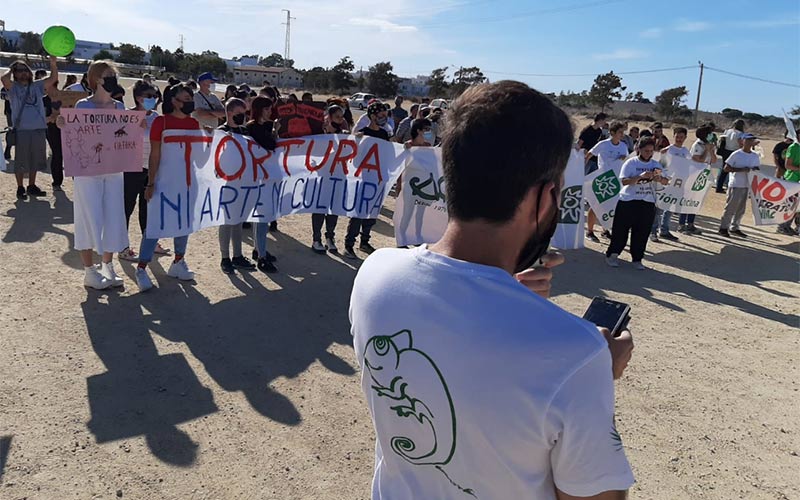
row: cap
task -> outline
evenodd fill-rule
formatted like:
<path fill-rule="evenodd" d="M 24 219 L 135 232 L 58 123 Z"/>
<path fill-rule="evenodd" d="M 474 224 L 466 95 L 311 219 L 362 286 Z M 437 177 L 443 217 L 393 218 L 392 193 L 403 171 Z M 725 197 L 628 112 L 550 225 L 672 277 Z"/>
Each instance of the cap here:
<path fill-rule="evenodd" d="M 142 75 L 142 77 L 143 79 L 148 78 L 152 78 L 152 75 L 148 73 L 146 73 Z"/>
<path fill-rule="evenodd" d="M 740 137 L 741 140 L 753 139 L 757 139 L 758 138 L 754 135 L 750 133 L 743 133 Z"/>
<path fill-rule="evenodd" d="M 379 102 L 376 102 L 369 105 L 367 110 L 367 114 L 369 115 L 373 115 L 379 113 L 383 111 L 387 111 L 383 104 Z"/>
<path fill-rule="evenodd" d="M 211 72 L 207 72 L 198 76 L 197 81 L 200 82 L 206 80 L 210 80 L 214 82 L 218 81 L 213 75 Z"/>

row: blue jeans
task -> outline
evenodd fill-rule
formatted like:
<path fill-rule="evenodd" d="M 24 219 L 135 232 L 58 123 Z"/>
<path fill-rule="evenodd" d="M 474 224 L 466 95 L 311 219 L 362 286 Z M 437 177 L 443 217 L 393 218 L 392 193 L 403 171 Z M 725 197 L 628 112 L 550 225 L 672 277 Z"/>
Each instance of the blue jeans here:
<path fill-rule="evenodd" d="M 139 263 L 149 263 L 153 258 L 155 250 L 159 240 L 157 239 L 143 239 L 141 245 L 139 255 Z M 185 255 L 189 236 L 177 237 L 173 239 L 174 249 L 174 253 L 181 256 Z"/>
<path fill-rule="evenodd" d="M 656 214 L 652 225 L 651 232 L 652 234 L 656 234 L 659 230 L 660 225 L 660 234 L 670 234 L 670 224 L 672 213 L 668 211 L 666 211 L 656 208 Z"/>
<path fill-rule="evenodd" d="M 695 214 L 680 214 L 679 219 L 679 224 L 682 225 L 687 225 L 693 226 L 694 224 L 695 218 Z"/>
<path fill-rule="evenodd" d="M 267 253 L 267 235 L 269 231 L 270 222 L 258 222 L 253 224 L 253 238 L 255 243 L 255 247 L 258 254 L 259 258 L 265 257 Z"/>

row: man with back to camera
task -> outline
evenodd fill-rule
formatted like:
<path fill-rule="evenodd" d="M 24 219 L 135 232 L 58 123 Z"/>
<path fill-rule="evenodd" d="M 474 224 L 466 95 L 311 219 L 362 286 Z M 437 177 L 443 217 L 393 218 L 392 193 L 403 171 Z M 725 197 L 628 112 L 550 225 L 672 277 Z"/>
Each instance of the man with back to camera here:
<path fill-rule="evenodd" d="M 356 354 L 362 370 L 362 388 L 369 406 L 377 437 L 372 499 L 510 499 L 569 500 L 577 497 L 610 500 L 624 499 L 634 479 L 614 423 L 614 377 L 620 377 L 630 357 L 633 342 L 628 331 L 615 338 L 534 293 L 525 284 L 524 274 L 546 251 L 558 219 L 558 195 L 572 144 L 572 129 L 568 117 L 544 95 L 519 82 L 503 81 L 469 88 L 453 105 L 443 141 L 442 154 L 449 222 L 441 241 L 412 249 L 380 249 L 363 263 L 354 284 L 349 311 Z"/>

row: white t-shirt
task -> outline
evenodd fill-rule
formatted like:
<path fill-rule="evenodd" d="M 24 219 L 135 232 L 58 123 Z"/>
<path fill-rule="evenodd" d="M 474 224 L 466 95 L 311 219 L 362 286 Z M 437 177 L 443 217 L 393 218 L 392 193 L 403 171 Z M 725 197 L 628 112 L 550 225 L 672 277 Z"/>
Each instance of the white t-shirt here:
<path fill-rule="evenodd" d="M 751 169 L 760 167 L 760 158 L 755 152 L 746 153 L 743 149 L 738 149 L 729 156 L 726 163 L 732 167 L 739 168 L 749 168 Z M 747 188 L 747 171 L 743 172 L 731 172 L 728 184 L 729 188 Z"/>
<path fill-rule="evenodd" d="M 621 189 L 619 197 L 620 201 L 625 201 L 640 200 L 655 203 L 655 193 L 656 187 L 654 181 L 643 181 L 636 184 L 623 185 Z M 645 162 L 637 156 L 627 160 L 623 165 L 619 177 L 621 179 L 632 178 L 649 171 L 662 168 L 660 163 L 652 159 Z"/>
<path fill-rule="evenodd" d="M 212 111 L 220 111 L 224 110 L 224 106 L 217 96 L 212 92 L 206 95 L 198 91 L 193 96 L 196 111 L 193 113 L 193 117 L 204 127 L 217 128 L 219 124 L 218 118 L 202 118 L 198 115 L 197 110 Z"/>
<path fill-rule="evenodd" d="M 740 149 L 739 138 L 745 133 L 738 130 L 732 128 L 725 131 L 722 135 L 726 138 L 725 145 L 725 149 L 729 151 L 735 151 Z"/>
<path fill-rule="evenodd" d="M 710 159 L 711 153 L 706 150 L 706 143 L 698 139 L 693 143 L 691 150 L 690 149 L 691 156 L 703 156 L 703 162 L 711 164 Z"/>
<path fill-rule="evenodd" d="M 87 92 L 90 90 L 85 87 L 84 87 L 82 83 L 78 82 L 67 87 L 66 90 L 70 91 L 83 92 Z"/>
<path fill-rule="evenodd" d="M 364 262 L 356 278 L 349 307 L 355 351 L 362 370 L 362 385 L 377 435 L 372 500 L 410 499 L 465 500 L 469 491 L 481 499 L 555 499 L 554 485 L 573 496 L 589 496 L 608 490 L 625 490 L 635 481 L 614 425 L 614 389 L 608 345 L 594 326 L 530 292 L 503 269 L 451 259 L 420 246 L 414 249 L 379 249 Z"/>
<path fill-rule="evenodd" d="M 629 154 L 627 145 L 621 141 L 614 146 L 610 138 L 599 142 L 588 152 L 597 157 L 599 170 L 608 170 L 612 169 L 618 173 L 623 161 Z"/>
<path fill-rule="evenodd" d="M 679 147 L 673 144 L 667 147 L 666 154 L 671 155 L 679 156 L 684 158 L 691 159 L 691 154 L 689 150 L 684 146 Z M 663 155 L 662 158 L 663 160 Z"/>

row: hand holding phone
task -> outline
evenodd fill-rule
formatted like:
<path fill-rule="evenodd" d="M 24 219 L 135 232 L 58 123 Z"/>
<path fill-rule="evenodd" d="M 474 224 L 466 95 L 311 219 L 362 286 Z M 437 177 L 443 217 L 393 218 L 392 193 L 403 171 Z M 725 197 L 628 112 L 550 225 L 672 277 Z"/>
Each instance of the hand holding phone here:
<path fill-rule="evenodd" d="M 618 336 L 627 326 L 630 318 L 630 306 L 624 303 L 615 301 L 601 297 L 594 297 L 589 307 L 582 317 L 599 327 L 608 329 L 614 337 Z"/>

